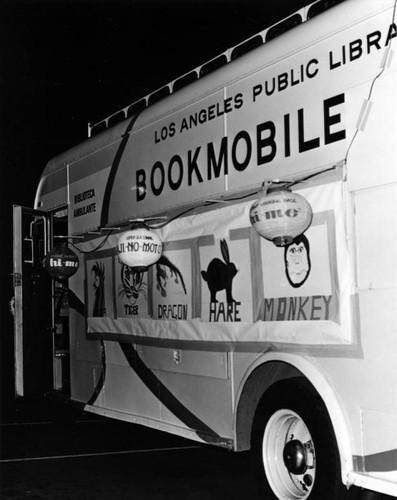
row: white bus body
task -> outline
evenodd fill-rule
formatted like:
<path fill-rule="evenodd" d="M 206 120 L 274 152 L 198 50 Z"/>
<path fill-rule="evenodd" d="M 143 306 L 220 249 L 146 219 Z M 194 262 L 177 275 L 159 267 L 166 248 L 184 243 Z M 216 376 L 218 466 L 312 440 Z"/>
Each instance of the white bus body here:
<path fill-rule="evenodd" d="M 53 387 L 62 393 L 66 370 L 70 375 L 70 399 L 83 405 L 88 412 L 140 424 L 237 451 L 259 448 L 267 488 L 278 498 L 342 498 L 352 485 L 397 497 L 397 358 L 396 283 L 397 214 L 395 1 L 347 0 L 195 81 L 170 95 L 49 162 L 43 173 L 31 218 L 44 221 L 42 240 L 51 241 L 57 219 L 67 222 L 67 235 L 78 250 L 80 268 L 69 280 L 69 308 L 63 304 L 67 323 L 59 317 L 60 304 L 53 306 Z M 251 226 L 248 209 L 262 194 L 262 186 L 287 182 L 310 202 L 314 215 L 301 250 L 306 257 L 293 278 L 285 250 L 260 237 Z M 133 220 L 143 218 L 163 242 L 163 258 L 146 272 L 135 273 L 117 259 L 117 239 Z M 23 233 L 23 209 L 16 208 L 16 367 L 17 393 L 23 396 L 28 361 L 23 346 L 23 313 L 24 260 L 18 235 Z M 334 475 L 343 488 L 328 486 L 323 477 Z M 66 347 L 56 343 L 62 334 L 59 324 L 67 331 Z M 324 444 L 318 436 L 323 432 L 328 434 Z M 298 15 L 308 15 L 309 6 Z M 336 472 L 331 471 L 335 454 Z"/>

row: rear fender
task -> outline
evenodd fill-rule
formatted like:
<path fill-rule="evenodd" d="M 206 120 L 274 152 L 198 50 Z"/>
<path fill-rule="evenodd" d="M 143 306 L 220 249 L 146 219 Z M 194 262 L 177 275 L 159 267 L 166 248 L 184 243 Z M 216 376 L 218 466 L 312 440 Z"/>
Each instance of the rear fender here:
<path fill-rule="evenodd" d="M 252 424 L 256 409 L 259 401 L 264 394 L 274 383 L 291 378 L 302 377 L 312 385 L 322 399 L 327 409 L 335 434 L 340 456 L 342 480 L 344 484 L 348 484 L 348 475 L 353 469 L 353 463 L 351 443 L 348 420 L 344 414 L 342 405 L 338 398 L 336 393 L 327 377 L 312 360 L 294 354 L 282 353 L 268 353 L 257 359 L 247 372 L 241 383 L 236 397 L 237 407 L 235 418 L 236 451 L 248 450 L 250 446 Z"/>

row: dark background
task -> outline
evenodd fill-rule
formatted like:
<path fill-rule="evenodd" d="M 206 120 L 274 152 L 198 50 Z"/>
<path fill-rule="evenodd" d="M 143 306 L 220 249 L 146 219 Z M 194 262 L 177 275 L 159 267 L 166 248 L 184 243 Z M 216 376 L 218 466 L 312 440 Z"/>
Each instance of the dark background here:
<path fill-rule="evenodd" d="M 13 294 L 12 281 L 12 204 L 33 206 L 35 192 L 42 170 L 49 159 L 87 138 L 87 124 L 98 121 L 124 107 L 288 15 L 311 1 L 305 0 L 208 0 L 204 1 L 142 0 L 0 0 L 0 185 L 1 189 L 0 252 L 1 277 L 0 292 L 1 401 L 4 406 L 13 396 L 13 325 L 8 303 Z"/>

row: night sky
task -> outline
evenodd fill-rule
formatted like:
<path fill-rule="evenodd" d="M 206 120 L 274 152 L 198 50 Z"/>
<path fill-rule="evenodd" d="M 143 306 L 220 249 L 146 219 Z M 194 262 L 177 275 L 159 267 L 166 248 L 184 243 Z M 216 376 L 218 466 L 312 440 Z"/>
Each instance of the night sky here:
<path fill-rule="evenodd" d="M 310 2 L 306 0 L 195 0 L 140 0 L 0 0 L 0 107 L 1 243 L 0 247 L 1 277 L 1 330 L 3 355 L 12 356 L 12 321 L 8 309 L 8 302 L 12 295 L 12 205 L 17 204 L 32 207 L 36 188 L 41 172 L 49 159 L 85 139 L 89 122 L 95 122 L 122 108 L 261 30 Z M 7 384 L 10 380 L 10 373 L 2 373 L 2 379 Z"/>

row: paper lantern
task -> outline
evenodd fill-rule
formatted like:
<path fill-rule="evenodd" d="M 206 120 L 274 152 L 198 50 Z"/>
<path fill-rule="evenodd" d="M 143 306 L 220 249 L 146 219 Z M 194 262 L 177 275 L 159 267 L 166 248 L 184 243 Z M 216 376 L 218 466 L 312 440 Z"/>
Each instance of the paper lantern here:
<path fill-rule="evenodd" d="M 43 261 L 43 265 L 46 271 L 51 277 L 61 281 L 67 280 L 70 277 L 75 274 L 79 266 L 79 260 L 77 255 L 70 249 L 69 249 L 66 241 L 62 240 L 46 255 Z"/>
<path fill-rule="evenodd" d="M 310 204 L 304 197 L 286 188 L 275 187 L 268 190 L 265 196 L 256 201 L 250 208 L 250 222 L 259 235 L 271 241 L 277 246 L 285 246 L 291 243 L 295 237 L 305 232 L 311 223 L 313 214 Z"/>
<path fill-rule="evenodd" d="M 157 262 L 160 258 L 162 254 L 162 243 L 157 234 L 150 230 L 146 224 L 142 223 L 138 223 L 131 227 L 131 229 L 121 234 L 118 240 L 117 248 L 120 262 L 131 268 L 137 272 L 142 272 L 147 270 L 147 268 Z"/>

